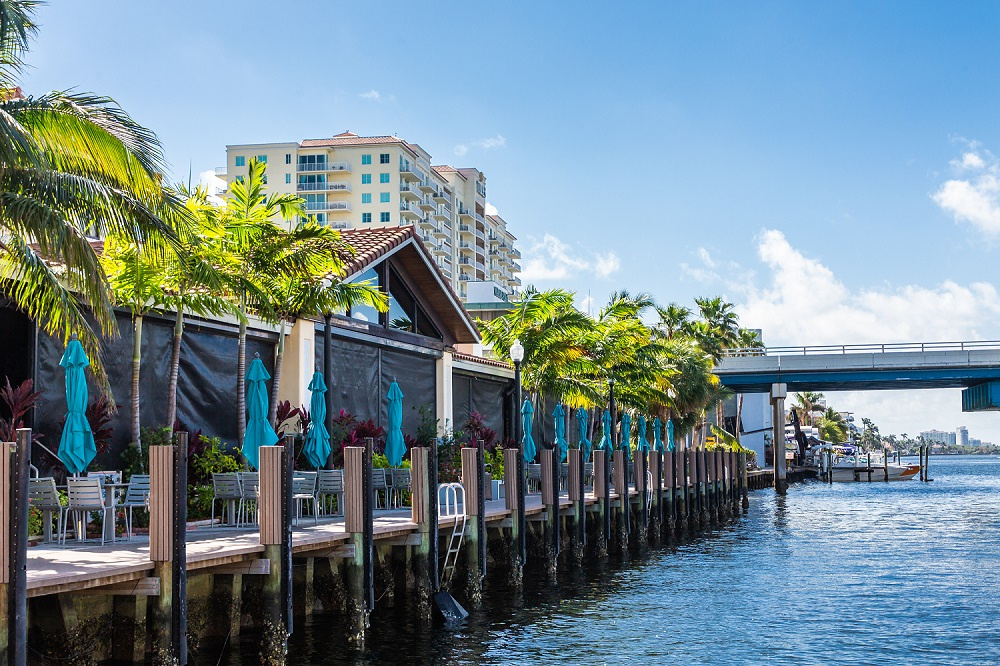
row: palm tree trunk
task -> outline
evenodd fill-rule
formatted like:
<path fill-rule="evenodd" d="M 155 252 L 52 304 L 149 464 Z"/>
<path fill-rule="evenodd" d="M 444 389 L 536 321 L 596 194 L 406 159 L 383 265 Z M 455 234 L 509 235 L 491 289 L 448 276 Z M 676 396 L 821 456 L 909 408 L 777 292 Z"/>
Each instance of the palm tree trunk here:
<path fill-rule="evenodd" d="M 241 308 L 241 320 L 239 325 L 237 379 L 237 407 L 238 413 L 237 417 L 238 427 L 238 446 L 242 449 L 246 428 L 246 408 L 245 385 L 246 363 L 246 335 L 245 308 Z"/>
<path fill-rule="evenodd" d="M 282 368 L 284 350 L 286 321 L 283 316 L 280 321 L 279 334 L 273 376 L 270 406 L 269 409 L 269 419 L 276 430 L 279 424 L 276 422 L 277 416 L 277 407 Z"/>
<path fill-rule="evenodd" d="M 133 321 L 133 342 L 132 365 L 131 400 L 131 432 L 132 442 L 141 452 L 140 427 L 140 388 L 139 384 L 141 357 L 141 344 L 143 315 L 135 315 Z"/>
<path fill-rule="evenodd" d="M 169 376 L 167 412 L 166 417 L 166 426 L 172 429 L 176 421 L 177 390 L 179 373 L 179 361 L 183 331 L 184 315 L 183 306 L 178 306 L 175 319 Z"/>
<path fill-rule="evenodd" d="M 738 399 L 738 406 L 736 418 L 736 431 L 734 434 L 738 442 L 741 442 L 741 438 L 740 434 L 742 429 L 742 414 L 744 395 L 740 392 Z"/>

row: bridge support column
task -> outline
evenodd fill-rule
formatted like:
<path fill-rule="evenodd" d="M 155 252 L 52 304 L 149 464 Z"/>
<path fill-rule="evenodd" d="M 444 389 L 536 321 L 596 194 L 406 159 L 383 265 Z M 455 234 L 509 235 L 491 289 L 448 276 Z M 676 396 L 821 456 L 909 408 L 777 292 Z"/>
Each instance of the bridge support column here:
<path fill-rule="evenodd" d="M 772 409 L 773 433 L 774 468 L 774 487 L 777 493 L 784 495 L 787 490 L 787 477 L 785 447 L 785 418 L 784 401 L 787 395 L 787 385 L 783 383 L 775 383 L 771 385 L 770 398 Z"/>

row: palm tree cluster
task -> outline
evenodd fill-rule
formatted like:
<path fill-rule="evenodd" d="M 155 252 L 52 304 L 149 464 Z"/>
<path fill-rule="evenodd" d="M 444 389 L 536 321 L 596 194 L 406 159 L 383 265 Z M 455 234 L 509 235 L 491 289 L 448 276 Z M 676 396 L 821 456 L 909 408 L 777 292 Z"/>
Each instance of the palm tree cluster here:
<path fill-rule="evenodd" d="M 59 91 L 38 97 L 24 96 L 16 83 L 23 69 L 30 39 L 37 31 L 34 0 L 0 0 L 0 291 L 45 331 L 65 342 L 74 334 L 83 342 L 104 390 L 111 392 L 99 362 L 104 338 L 119 334 L 115 308 L 129 310 L 133 328 L 131 403 L 131 438 L 139 446 L 140 379 L 143 320 L 149 313 L 172 312 L 175 318 L 171 355 L 169 396 L 163 423 L 172 427 L 176 417 L 176 393 L 185 314 L 234 316 L 239 322 L 239 351 L 236 369 L 240 441 L 245 429 L 244 389 L 246 332 L 249 315 L 278 326 L 280 334 L 272 388 L 275 399 L 279 388 L 285 324 L 296 316 L 336 312 L 360 302 L 385 310 L 386 296 L 373 285 L 343 283 L 344 261 L 354 253 L 334 229 L 305 220 L 302 198 L 285 194 L 264 194 L 266 164 L 251 159 L 247 178 L 234 182 L 224 205 L 213 205 L 204 190 L 167 185 L 166 166 L 157 136 L 134 121 L 110 98 Z"/>
<path fill-rule="evenodd" d="M 819 431 L 820 438 L 827 442 L 840 443 L 848 441 L 848 424 L 841 413 L 826 404 L 823 393 L 804 391 L 796 394 L 793 408 L 797 410 L 800 425 L 816 427 Z"/>
<path fill-rule="evenodd" d="M 727 396 L 712 371 L 715 363 L 730 349 L 761 346 L 757 335 L 740 328 L 732 305 L 719 298 L 696 299 L 697 311 L 673 303 L 662 308 L 647 294 L 614 293 L 594 317 L 575 308 L 575 293 L 561 289 L 541 291 L 528 286 L 506 314 L 487 322 L 479 322 L 484 342 L 492 347 L 497 358 L 508 360 L 512 343 L 519 339 L 524 349 L 522 383 L 529 399 L 539 405 L 544 398 L 557 399 L 571 408 L 606 407 L 612 380 L 618 406 L 630 413 L 673 419 L 676 434 L 683 435 L 702 423 L 706 411 Z M 591 410 L 590 418 L 599 422 L 598 410 Z"/>

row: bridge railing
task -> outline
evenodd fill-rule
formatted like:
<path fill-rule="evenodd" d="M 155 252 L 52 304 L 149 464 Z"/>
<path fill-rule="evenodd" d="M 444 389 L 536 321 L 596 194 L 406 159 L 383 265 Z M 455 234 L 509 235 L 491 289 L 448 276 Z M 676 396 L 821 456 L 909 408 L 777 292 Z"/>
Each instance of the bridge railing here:
<path fill-rule="evenodd" d="M 794 346 L 778 347 L 740 348 L 724 350 L 724 357 L 800 355 L 831 354 L 872 353 L 886 353 L 952 351 L 995 350 L 1000 349 L 1000 341 L 959 341 L 957 342 L 930 342 L 867 344 Z"/>

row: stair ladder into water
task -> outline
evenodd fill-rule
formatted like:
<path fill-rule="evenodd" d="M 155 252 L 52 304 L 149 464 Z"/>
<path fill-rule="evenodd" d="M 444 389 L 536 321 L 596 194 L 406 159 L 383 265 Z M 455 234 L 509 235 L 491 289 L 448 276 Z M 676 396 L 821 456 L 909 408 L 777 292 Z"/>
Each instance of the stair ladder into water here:
<path fill-rule="evenodd" d="M 447 483 L 439 485 L 439 519 L 455 518 L 453 528 L 445 555 L 445 561 L 442 570 L 442 579 L 445 586 L 449 584 L 457 565 L 458 558 L 461 552 L 466 526 L 465 498 L 464 487 L 459 483 Z"/>

